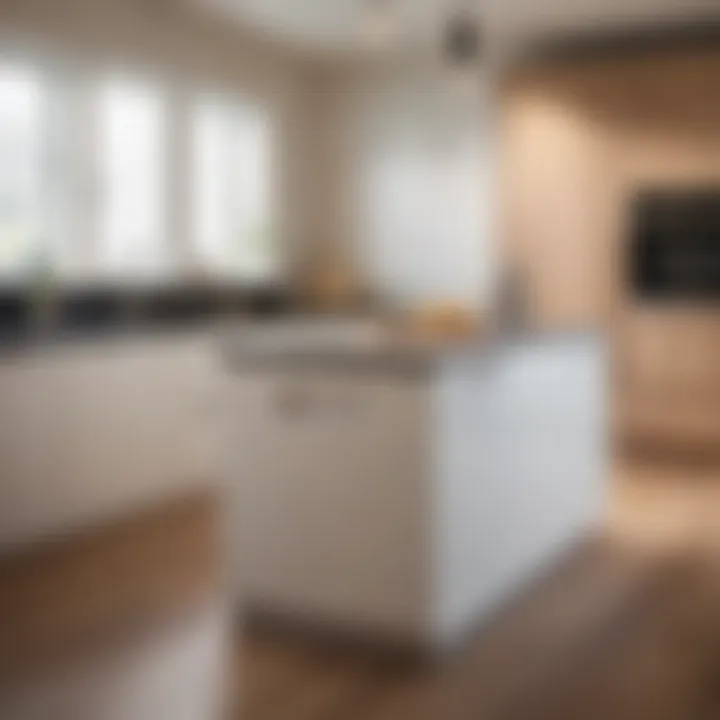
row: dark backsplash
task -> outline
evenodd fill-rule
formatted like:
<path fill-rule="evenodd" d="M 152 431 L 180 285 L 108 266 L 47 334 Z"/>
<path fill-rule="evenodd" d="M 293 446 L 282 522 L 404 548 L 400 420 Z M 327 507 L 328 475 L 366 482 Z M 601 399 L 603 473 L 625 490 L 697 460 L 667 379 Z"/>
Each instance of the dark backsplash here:
<path fill-rule="evenodd" d="M 289 292 L 280 288 L 248 289 L 211 287 L 171 287 L 140 290 L 100 286 L 58 290 L 42 297 L 25 288 L 0 288 L 0 343 L 21 342 L 43 336 L 88 335 L 121 332 L 130 328 L 181 327 L 215 320 L 225 316 L 276 317 L 293 313 L 296 303 Z"/>

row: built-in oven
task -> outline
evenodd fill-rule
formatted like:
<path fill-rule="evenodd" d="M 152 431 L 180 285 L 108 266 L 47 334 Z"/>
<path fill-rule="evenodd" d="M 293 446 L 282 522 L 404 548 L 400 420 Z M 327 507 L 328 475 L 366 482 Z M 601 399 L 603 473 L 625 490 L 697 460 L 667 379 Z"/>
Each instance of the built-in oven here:
<path fill-rule="evenodd" d="M 678 190 L 670 189 L 654 189 L 638 193 L 633 202 L 630 237 L 628 246 L 629 254 L 628 271 L 632 298 L 637 301 L 648 301 L 711 304 L 720 302 L 720 186 Z"/>
<path fill-rule="evenodd" d="M 632 443 L 651 448 L 653 452 L 674 447 L 682 448 L 686 457 L 694 457 L 700 448 L 711 448 L 720 455 L 720 190 L 719 186 L 689 189 L 653 189 L 639 193 L 633 198 L 625 267 L 627 274 L 625 303 L 616 343 L 619 374 L 617 405 L 621 436 Z"/>

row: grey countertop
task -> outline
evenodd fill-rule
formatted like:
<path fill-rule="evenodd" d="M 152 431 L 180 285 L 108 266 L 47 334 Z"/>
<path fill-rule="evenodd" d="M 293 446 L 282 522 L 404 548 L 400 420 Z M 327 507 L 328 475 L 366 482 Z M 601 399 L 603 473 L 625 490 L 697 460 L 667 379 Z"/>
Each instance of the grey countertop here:
<path fill-rule="evenodd" d="M 455 358 L 485 357 L 514 347 L 584 341 L 599 338 L 601 333 L 590 330 L 573 330 L 553 332 L 491 333 L 456 340 L 446 339 L 433 340 L 403 339 L 380 324 L 362 321 L 342 323 L 333 321 L 321 323 L 297 321 L 272 325 L 245 324 L 226 329 L 222 338 L 223 349 L 228 363 L 236 371 L 257 371 L 289 368 L 397 372 L 408 374 L 425 373 L 433 370 L 439 363 Z"/>
<path fill-rule="evenodd" d="M 0 340 L 0 363 L 11 363 L 34 357 L 45 357 L 76 350 L 81 351 L 93 348 L 103 348 L 168 339 L 190 335 L 202 334 L 208 336 L 219 335 L 218 324 L 205 321 L 180 325 L 130 325 L 105 329 L 80 330 L 74 329 L 40 332 L 14 337 L 5 337 Z"/>
<path fill-rule="evenodd" d="M 493 354 L 513 346 L 567 342 L 600 337 L 600 332 L 591 330 L 511 333 L 491 333 L 455 340 L 446 339 L 432 340 L 404 339 L 384 324 L 371 320 L 298 318 L 284 321 L 207 321 L 176 324 L 131 324 L 102 331 L 67 330 L 37 333 L 0 339 L 0 362 L 30 356 L 50 354 L 60 350 L 165 339 L 177 335 L 201 333 L 216 338 L 226 365 L 234 371 L 277 369 L 288 367 L 397 372 L 405 374 L 426 373 L 447 359 Z"/>

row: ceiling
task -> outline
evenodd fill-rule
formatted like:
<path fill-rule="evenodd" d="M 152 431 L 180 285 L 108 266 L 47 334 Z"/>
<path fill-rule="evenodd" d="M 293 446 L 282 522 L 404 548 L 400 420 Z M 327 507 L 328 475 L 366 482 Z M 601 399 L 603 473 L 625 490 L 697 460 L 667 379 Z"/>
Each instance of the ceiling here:
<path fill-rule="evenodd" d="M 540 34 L 621 28 L 652 23 L 685 22 L 707 16 L 720 19 L 720 3 L 716 0 L 385 0 L 391 7 L 395 43 L 423 43 L 435 37 L 444 17 L 455 8 L 472 8 L 482 20 L 489 38 L 500 43 L 528 39 Z M 283 42 L 314 52 L 354 52 L 378 49 L 368 38 L 369 5 L 378 0 L 195 0 L 214 11 L 221 12 L 243 24 Z"/>

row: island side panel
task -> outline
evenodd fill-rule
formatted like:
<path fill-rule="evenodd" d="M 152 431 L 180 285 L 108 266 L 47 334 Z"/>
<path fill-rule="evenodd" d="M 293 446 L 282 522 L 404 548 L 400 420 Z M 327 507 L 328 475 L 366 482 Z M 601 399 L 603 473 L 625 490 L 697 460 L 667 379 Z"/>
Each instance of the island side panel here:
<path fill-rule="evenodd" d="M 485 357 L 447 357 L 441 366 L 435 388 L 437 438 L 436 477 L 436 630 L 439 643 L 450 644 L 472 625 L 487 616 L 502 601 L 525 586 L 594 530 L 603 514 L 603 487 L 607 476 L 606 389 L 605 351 L 601 342 L 584 337 L 562 340 L 515 342 L 491 351 Z"/>

